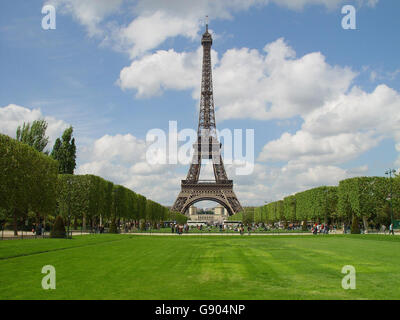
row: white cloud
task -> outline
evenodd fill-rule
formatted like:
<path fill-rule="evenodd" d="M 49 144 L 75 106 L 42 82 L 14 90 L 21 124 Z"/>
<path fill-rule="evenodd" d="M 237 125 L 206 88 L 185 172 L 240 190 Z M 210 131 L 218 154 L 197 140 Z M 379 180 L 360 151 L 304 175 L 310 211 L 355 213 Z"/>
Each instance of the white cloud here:
<path fill-rule="evenodd" d="M 321 108 L 315 111 L 305 118 L 304 129 L 315 134 L 328 135 L 340 132 L 354 132 L 359 130 L 368 131 L 375 131 L 379 133 L 389 134 L 398 132 L 400 128 L 399 117 L 397 115 L 400 105 L 400 94 L 393 89 L 385 85 L 378 85 L 372 93 L 365 92 L 358 87 L 354 87 L 350 93 L 341 95 L 338 99 L 326 102 Z"/>
<path fill-rule="evenodd" d="M 162 11 L 156 11 L 150 15 L 140 16 L 131 22 L 128 27 L 123 27 L 116 32 L 114 31 L 116 38 L 116 46 L 129 52 L 131 57 L 134 58 L 152 49 L 157 47 L 164 42 L 167 38 L 181 35 L 185 37 L 194 39 L 197 34 L 199 25 L 197 19 L 183 18 L 177 17 L 173 15 L 169 15 Z"/>
<path fill-rule="evenodd" d="M 156 48 L 167 39 L 179 36 L 194 39 L 204 22 L 204 16 L 209 15 L 211 19 L 232 19 L 235 13 L 247 10 L 252 7 L 260 7 L 273 3 L 292 10 L 301 10 L 308 5 L 320 5 L 332 10 L 337 7 L 346 0 L 212 0 L 198 0 L 194 1 L 180 0 L 141 0 L 137 1 L 129 0 L 46 0 L 45 3 L 53 4 L 60 8 L 62 13 L 71 15 L 81 24 L 87 28 L 89 36 L 103 36 L 104 43 L 108 43 L 119 49 L 129 52 L 132 58 L 142 54 L 149 50 Z M 117 20 L 107 18 L 117 13 L 127 15 L 129 22 L 125 25 L 119 24 Z M 379 0 L 358 0 L 359 5 L 366 5 L 373 8 Z"/>
<path fill-rule="evenodd" d="M 269 0 L 217 0 L 213 1 L 205 0 L 190 1 L 182 0 L 142 0 L 138 1 L 124 0 L 49 0 L 44 2 L 58 6 L 62 13 L 72 15 L 78 22 L 87 28 L 89 36 L 103 36 L 105 43 L 110 43 L 117 48 L 126 50 L 134 57 L 155 48 L 170 37 L 182 36 L 193 39 L 197 34 L 201 25 L 203 25 L 205 15 L 210 15 L 210 19 L 232 19 L 232 13 L 248 9 L 253 6 L 267 4 Z M 115 19 L 107 20 L 107 17 L 118 12 L 126 14 L 132 20 L 126 25 L 120 25 Z M 121 6 L 125 2 L 126 5 L 122 11 Z"/>
<path fill-rule="evenodd" d="M 213 52 L 212 60 L 214 64 L 213 78 L 216 95 L 215 100 L 218 120 L 234 118 L 272 119 L 276 118 L 283 119 L 307 113 L 319 107 L 327 100 L 333 99 L 347 91 L 356 75 L 351 69 L 327 64 L 323 55 L 317 52 L 308 54 L 300 58 L 296 58 L 294 50 L 281 38 L 265 46 L 264 53 L 246 48 L 238 49 L 231 49 L 225 52 L 219 62 L 217 54 Z M 158 51 L 133 61 L 130 67 L 126 67 L 121 72 L 119 82 L 122 89 L 136 89 L 138 97 L 149 97 L 160 93 L 164 90 L 193 90 L 193 96 L 197 98 L 199 94 L 201 71 L 201 47 L 195 52 L 186 52 L 178 53 L 173 50 L 165 51 Z"/>
<path fill-rule="evenodd" d="M 284 6 L 290 9 L 297 10 L 302 10 L 304 7 L 314 5 L 321 5 L 331 10 L 337 8 L 341 4 L 346 4 L 350 1 L 342 0 L 273 0 L 271 1 L 279 5 Z M 357 0 L 358 5 L 361 6 L 375 7 L 380 0 Z"/>
<path fill-rule="evenodd" d="M 24 122 L 33 122 L 34 120 L 43 119 L 47 121 L 48 127 L 46 133 L 49 137 L 49 141 L 48 145 L 46 149 L 49 150 L 51 149 L 56 139 L 61 136 L 63 132 L 68 126 L 68 124 L 62 120 L 58 120 L 53 117 L 48 116 L 44 116 L 39 109 L 31 109 L 13 104 L 4 107 L 0 107 L 0 132 L 8 135 L 14 138 L 16 137 L 16 131 L 18 126 L 22 126 Z"/>
<path fill-rule="evenodd" d="M 218 119 L 241 118 L 245 117 L 257 119 L 289 118 L 307 113 L 318 107 L 326 100 L 337 96 L 348 89 L 356 74 L 348 68 L 344 68 L 327 64 L 323 55 L 318 52 L 308 54 L 300 58 L 296 58 L 294 50 L 282 39 L 278 40 L 265 46 L 264 50 L 266 54 L 262 54 L 255 50 L 244 49 L 227 51 L 222 58 L 220 64 L 215 71 L 215 89 L 218 94 L 215 99 L 218 106 Z"/>
<path fill-rule="evenodd" d="M 179 181 L 185 177 L 174 170 L 178 169 L 174 166 L 162 165 L 151 165 L 146 160 L 146 153 L 147 145 L 145 141 L 137 138 L 131 134 L 119 135 L 114 136 L 106 135 L 94 141 L 94 143 L 81 149 L 81 153 L 82 164 L 76 169 L 76 174 L 93 174 L 98 175 L 117 184 L 121 184 L 156 201 L 162 202 L 164 204 L 170 204 L 174 201 L 173 197 L 177 196 L 179 189 Z"/>
<path fill-rule="evenodd" d="M 356 158 L 368 150 L 376 146 L 385 138 L 392 138 L 399 146 L 400 142 L 400 117 L 398 113 L 400 106 L 400 97 L 399 93 L 385 85 L 380 85 L 372 93 L 367 93 L 356 87 L 348 94 L 343 94 L 338 98 L 327 102 L 320 108 L 309 114 L 304 116 L 304 122 L 301 129 L 294 134 L 284 133 L 279 139 L 266 143 L 259 157 L 259 161 L 287 161 L 291 163 L 305 163 L 309 164 L 318 163 L 334 164 L 343 163 Z"/>
<path fill-rule="evenodd" d="M 104 31 L 99 24 L 108 16 L 118 11 L 124 0 L 48 0 L 44 3 L 53 5 L 63 13 L 72 15 L 78 22 L 86 27 L 88 32 L 89 36 L 99 36 L 104 35 Z"/>
<path fill-rule="evenodd" d="M 264 161 L 272 160 L 277 161 L 297 161 L 309 163 L 343 163 L 354 158 L 373 147 L 377 145 L 377 141 L 371 137 L 360 133 L 352 134 L 337 134 L 339 135 L 320 138 L 314 136 L 307 132 L 299 131 L 293 135 L 285 132 L 279 139 L 267 143 L 264 147 L 260 155 L 259 160 Z"/>
<path fill-rule="evenodd" d="M 97 158 L 112 160 L 118 158 L 125 163 L 129 163 L 136 160 L 142 160 L 145 150 L 145 142 L 129 134 L 124 135 L 118 135 L 114 136 L 106 135 L 99 139 L 95 141 L 93 149 L 93 157 Z"/>
<path fill-rule="evenodd" d="M 261 205 L 265 202 L 269 202 L 279 200 L 288 195 L 323 185 L 337 185 L 340 180 L 356 176 L 364 175 L 369 168 L 365 166 L 359 168 L 345 169 L 332 165 L 312 165 L 296 163 L 289 163 L 281 167 L 275 167 L 262 163 L 256 163 L 254 173 L 248 176 L 236 176 L 233 170 L 227 169 L 228 175 L 235 183 L 234 189 L 242 205 Z"/>
<path fill-rule="evenodd" d="M 153 54 L 145 56 L 139 60 L 133 61 L 131 65 L 121 70 L 119 82 L 122 89 L 133 89 L 137 90 L 136 97 L 149 97 L 160 94 L 165 90 L 183 90 L 190 89 L 198 84 L 201 71 L 201 53 L 200 48 L 197 52 L 185 53 L 178 53 L 171 49 L 167 51 L 161 50 Z"/>
<path fill-rule="evenodd" d="M 75 174 L 92 174 L 100 176 L 104 178 L 113 182 L 121 184 L 126 178 L 128 173 L 128 169 L 126 167 L 119 164 L 113 163 L 107 160 L 98 159 L 100 160 L 95 160 L 88 162 L 86 162 L 78 166 L 79 167 L 75 170 Z"/>

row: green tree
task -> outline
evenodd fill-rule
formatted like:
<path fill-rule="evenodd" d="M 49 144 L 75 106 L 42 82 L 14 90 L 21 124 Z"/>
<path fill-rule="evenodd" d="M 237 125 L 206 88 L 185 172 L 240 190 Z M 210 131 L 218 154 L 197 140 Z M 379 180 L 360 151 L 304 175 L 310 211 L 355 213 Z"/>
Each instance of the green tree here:
<path fill-rule="evenodd" d="M 360 234 L 360 231 L 359 222 L 356 214 L 355 213 L 352 219 L 351 232 L 351 234 Z"/>
<path fill-rule="evenodd" d="M 53 158 L 59 161 L 59 173 L 64 174 L 73 174 L 76 167 L 76 153 L 75 138 L 72 137 L 73 133 L 73 127 L 71 126 L 65 130 L 63 134 L 61 139 L 59 138 L 56 139 L 51 155 Z"/>
<path fill-rule="evenodd" d="M 337 205 L 338 197 L 337 195 L 338 191 L 338 187 L 332 187 L 322 186 L 297 193 L 295 196 L 296 206 L 296 219 L 299 221 L 304 221 L 303 223 L 304 227 L 308 220 L 309 221 L 329 223 L 332 218 L 337 216 Z"/>
<path fill-rule="evenodd" d="M 266 206 L 267 222 L 271 224 L 273 227 L 274 223 L 278 221 L 277 216 L 277 202 L 271 202 L 272 203 L 268 203 Z"/>
<path fill-rule="evenodd" d="M 287 221 L 292 222 L 292 223 L 296 221 L 296 199 L 294 195 L 286 197 L 283 199 L 284 211 L 284 219 Z"/>
<path fill-rule="evenodd" d="M 0 207 L 4 209 L 10 215 L 14 218 L 14 233 L 17 234 L 18 222 L 27 217 L 29 210 L 34 210 L 38 214 L 47 214 L 53 212 L 55 207 L 55 183 L 58 163 L 32 147 L 20 142 L 5 135 L 0 135 Z"/>
<path fill-rule="evenodd" d="M 103 214 L 104 214 L 103 218 L 106 219 L 111 219 L 112 215 L 113 197 L 113 191 L 114 185 L 113 183 L 109 181 L 105 181 L 105 187 L 104 185 L 105 191 L 104 189 Z"/>
<path fill-rule="evenodd" d="M 39 153 L 38 156 L 33 159 L 31 164 L 34 169 L 32 172 L 33 183 L 30 192 L 32 196 L 30 200 L 30 204 L 29 209 L 36 214 L 36 221 L 37 223 L 41 222 L 41 219 L 46 220 L 46 217 L 53 214 L 56 207 L 57 179 L 57 169 L 58 163 L 47 156 L 43 154 Z"/>
<path fill-rule="evenodd" d="M 261 223 L 262 221 L 262 207 L 256 207 L 254 210 L 254 222 L 257 223 Z"/>
<path fill-rule="evenodd" d="M 61 216 L 57 216 L 50 235 L 52 239 L 53 238 L 65 238 L 66 236 L 66 232 L 64 222 L 62 217 Z"/>
<path fill-rule="evenodd" d="M 349 220 L 356 216 L 357 220 L 362 221 L 366 232 L 371 222 L 376 224 L 379 211 L 389 204 L 387 200 L 390 193 L 390 182 L 388 178 L 380 177 L 358 177 L 340 181 L 338 195 L 338 207 L 339 215 Z M 396 189 L 394 189 L 394 199 L 396 196 Z"/>
<path fill-rule="evenodd" d="M 48 124 L 45 120 L 41 119 L 42 120 L 35 120 L 32 124 L 24 122 L 23 126 L 18 126 L 16 133 L 16 139 L 21 142 L 26 144 L 32 147 L 39 152 L 43 152 L 47 145 L 50 137 L 46 136 L 46 132 Z M 45 152 L 46 154 L 49 152 Z"/>
<path fill-rule="evenodd" d="M 127 203 L 127 194 L 129 189 L 126 188 L 120 185 L 115 185 L 113 191 L 113 206 L 112 221 L 116 221 L 115 222 L 119 228 L 121 218 L 123 218 L 127 216 L 127 212 L 128 208 Z"/>
<path fill-rule="evenodd" d="M 51 155 L 51 157 L 59 161 L 61 160 L 61 152 L 62 146 L 61 139 L 59 138 L 57 138 L 54 145 L 50 155 Z"/>
<path fill-rule="evenodd" d="M 287 227 L 287 222 L 284 217 L 284 209 L 283 200 L 278 200 L 276 206 L 276 216 L 278 220 L 283 222 L 285 230 Z"/>
<path fill-rule="evenodd" d="M 243 212 L 242 219 L 243 224 L 248 225 L 252 224 L 254 221 L 254 207 L 245 207 Z"/>
<path fill-rule="evenodd" d="M 138 208 L 138 220 L 142 220 L 146 219 L 146 201 L 147 201 L 146 197 L 142 196 L 143 195 L 138 194 L 137 204 Z"/>
<path fill-rule="evenodd" d="M 0 227 L 2 231 L 4 228 L 4 226 L 8 219 L 9 218 L 7 210 L 3 208 L 0 208 Z"/>
<path fill-rule="evenodd" d="M 239 212 L 237 213 L 232 215 L 227 219 L 230 221 L 242 221 L 243 216 L 243 212 Z"/>
<path fill-rule="evenodd" d="M 184 224 L 186 223 L 188 219 L 187 216 L 184 215 L 178 212 L 176 212 L 170 211 L 168 215 L 168 219 L 171 221 L 176 221 L 176 223 L 180 224 Z"/>

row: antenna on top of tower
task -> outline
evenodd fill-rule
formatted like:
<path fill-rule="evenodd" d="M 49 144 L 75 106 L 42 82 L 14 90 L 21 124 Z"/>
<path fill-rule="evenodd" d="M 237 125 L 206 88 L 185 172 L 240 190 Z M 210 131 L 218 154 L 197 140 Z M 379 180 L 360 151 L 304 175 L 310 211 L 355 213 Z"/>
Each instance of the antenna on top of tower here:
<path fill-rule="evenodd" d="M 206 31 L 208 31 L 208 26 L 209 20 L 208 15 L 206 15 L 205 20 L 206 27 Z"/>

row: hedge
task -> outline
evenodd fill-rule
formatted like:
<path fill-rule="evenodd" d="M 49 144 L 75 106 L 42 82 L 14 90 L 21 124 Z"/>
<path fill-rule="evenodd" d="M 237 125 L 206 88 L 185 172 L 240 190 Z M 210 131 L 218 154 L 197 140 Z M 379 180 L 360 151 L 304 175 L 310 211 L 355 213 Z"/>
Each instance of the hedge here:
<path fill-rule="evenodd" d="M 254 209 L 254 218 L 252 222 L 273 224 L 276 222 L 282 222 L 286 224 L 289 222 L 333 223 L 338 224 L 344 223 L 348 225 L 352 225 L 354 232 L 357 232 L 356 224 L 362 221 L 366 230 L 371 223 L 377 226 L 390 223 L 390 209 L 388 200 L 392 190 L 393 195 L 392 200 L 394 215 L 395 220 L 400 218 L 400 175 L 390 180 L 384 177 L 359 177 L 343 180 L 339 182 L 339 186 L 323 186 L 296 193 L 285 198 Z M 234 215 L 229 219 L 243 221 L 243 213 Z"/>
<path fill-rule="evenodd" d="M 14 221 L 14 231 L 17 232 L 17 220 L 26 218 L 30 210 L 36 213 L 38 217 L 44 217 L 49 214 L 54 214 L 56 203 L 56 191 L 57 183 L 58 163 L 46 155 L 35 150 L 36 149 L 0 133 L 0 206 L 8 217 L 13 217 Z"/>
<path fill-rule="evenodd" d="M 79 219 L 84 225 L 86 221 L 91 225 L 98 225 L 100 219 L 109 223 L 113 221 L 118 224 L 121 220 L 130 221 L 137 221 L 142 220 L 156 222 L 168 219 L 169 209 L 123 186 L 117 185 L 100 177 L 93 175 L 80 175 L 58 174 L 58 162 L 45 154 L 38 152 L 31 147 L 6 135 L 0 134 L 0 219 L 3 223 L 13 216 L 15 233 L 18 227 L 18 221 L 26 219 L 29 212 L 34 212 L 37 216 L 37 222 L 47 218 L 54 220 L 57 215 L 61 216 L 66 224 L 70 224 L 73 220 L 75 225 Z M 182 217 L 178 216 L 180 220 L 184 220 Z"/>

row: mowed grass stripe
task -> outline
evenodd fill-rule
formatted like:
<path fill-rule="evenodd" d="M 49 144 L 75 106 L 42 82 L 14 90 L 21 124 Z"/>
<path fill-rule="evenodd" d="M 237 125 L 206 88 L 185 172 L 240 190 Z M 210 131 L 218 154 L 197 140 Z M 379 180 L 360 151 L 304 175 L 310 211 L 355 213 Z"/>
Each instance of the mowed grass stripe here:
<path fill-rule="evenodd" d="M 175 236 L 151 237 L 116 235 L 109 238 L 105 234 L 86 238 L 93 245 L 71 247 L 67 250 L 53 251 L 0 261 L 0 299 L 396 299 L 400 299 L 399 254 L 400 243 L 395 239 L 382 236 L 343 236 L 301 237 L 292 236 L 272 237 L 179 237 Z M 52 291 L 41 289 L 41 268 L 47 264 L 55 265 L 57 273 L 57 289 Z M 346 264 L 355 265 L 357 272 L 357 290 L 343 290 L 341 286 L 341 268 Z M 41 243 L 48 248 L 52 239 L 44 239 Z"/>
<path fill-rule="evenodd" d="M 110 234 L 100 236 L 96 235 L 92 235 L 76 236 L 72 239 L 43 239 L 43 238 L 24 240 L 5 240 L 0 243 L 0 260 L 14 258 L 18 257 L 44 253 L 54 251 L 62 250 L 100 244 L 100 243 L 112 241 L 120 241 L 124 239 L 120 237 L 121 236 Z"/>

